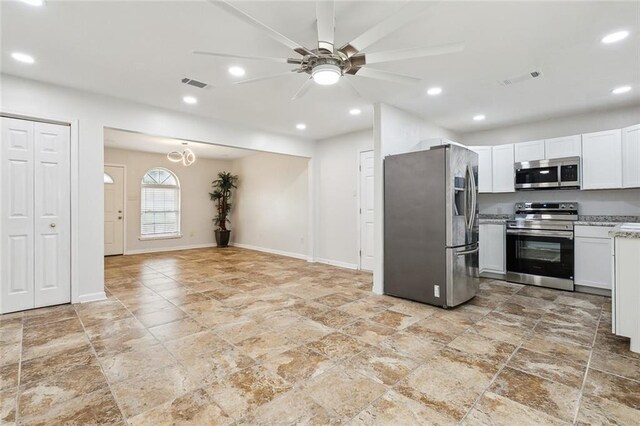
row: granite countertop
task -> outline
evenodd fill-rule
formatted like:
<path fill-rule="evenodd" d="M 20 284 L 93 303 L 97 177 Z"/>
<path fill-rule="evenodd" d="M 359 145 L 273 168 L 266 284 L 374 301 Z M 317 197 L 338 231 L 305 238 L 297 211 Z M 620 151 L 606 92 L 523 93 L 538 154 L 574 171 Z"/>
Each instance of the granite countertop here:
<path fill-rule="evenodd" d="M 640 222 L 640 216 L 627 216 L 605 215 L 579 215 L 578 220 L 574 222 L 574 225 L 579 226 L 604 226 L 613 227 L 621 223 L 635 223 Z M 514 220 L 514 214 L 479 214 L 479 224 L 502 224 L 507 220 Z"/>
<path fill-rule="evenodd" d="M 622 223 L 618 224 L 609 232 L 609 236 L 613 238 L 613 237 L 618 238 L 623 238 L 640 239 L 640 223 L 636 222 L 637 223 Z M 626 225 L 634 225 L 639 226 L 635 229 L 622 229 Z"/>
<path fill-rule="evenodd" d="M 636 216 L 627 216 L 605 215 L 579 215 L 578 221 L 574 222 L 574 225 L 591 226 L 614 226 L 620 223 L 631 222 L 640 222 L 640 217 Z"/>

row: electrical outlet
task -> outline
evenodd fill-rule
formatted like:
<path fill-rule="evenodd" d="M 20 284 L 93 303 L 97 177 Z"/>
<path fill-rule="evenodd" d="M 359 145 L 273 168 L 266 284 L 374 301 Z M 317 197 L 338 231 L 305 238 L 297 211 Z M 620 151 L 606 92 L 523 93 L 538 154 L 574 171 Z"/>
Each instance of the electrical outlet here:
<path fill-rule="evenodd" d="M 440 298 L 440 287 L 439 285 L 435 285 L 434 288 L 434 297 L 439 298 Z"/>

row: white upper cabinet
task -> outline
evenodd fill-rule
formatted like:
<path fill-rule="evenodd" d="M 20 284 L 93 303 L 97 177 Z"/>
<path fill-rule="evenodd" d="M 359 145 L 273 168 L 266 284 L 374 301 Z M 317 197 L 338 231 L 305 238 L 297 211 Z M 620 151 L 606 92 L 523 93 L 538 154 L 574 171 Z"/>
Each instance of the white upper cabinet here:
<path fill-rule="evenodd" d="M 569 157 L 581 156 L 582 151 L 581 144 L 582 139 L 581 135 L 574 135 L 572 136 L 562 137 L 545 140 L 545 151 L 546 159 L 553 159 Z"/>
<path fill-rule="evenodd" d="M 545 159 L 545 140 L 537 140 L 535 141 L 516 143 L 514 146 L 514 161 L 515 163 L 532 161 L 543 160 Z"/>
<path fill-rule="evenodd" d="M 620 129 L 606 131 L 584 134 L 582 136 L 582 189 L 601 189 L 622 188 L 622 133 Z"/>
<path fill-rule="evenodd" d="M 505 192 L 515 192 L 514 183 L 514 144 L 509 144 L 507 145 L 500 145 L 492 147 L 492 189 L 494 193 Z"/>
<path fill-rule="evenodd" d="M 640 124 L 622 129 L 622 162 L 623 160 L 622 170 L 623 174 L 622 179 L 622 186 L 625 188 L 640 187 Z"/>
<path fill-rule="evenodd" d="M 492 176 L 492 146 L 471 146 L 470 149 L 477 153 L 479 158 L 478 165 L 478 189 L 480 193 L 490 193 L 493 191 Z"/>

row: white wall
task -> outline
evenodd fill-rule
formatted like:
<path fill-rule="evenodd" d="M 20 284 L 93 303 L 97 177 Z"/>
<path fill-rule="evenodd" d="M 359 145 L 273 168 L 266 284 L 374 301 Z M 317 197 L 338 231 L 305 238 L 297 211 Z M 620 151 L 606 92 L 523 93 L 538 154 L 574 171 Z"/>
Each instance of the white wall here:
<path fill-rule="evenodd" d="M 316 225 L 319 230 L 316 234 L 315 256 L 317 261 L 356 269 L 359 265 L 359 162 L 361 152 L 373 150 L 373 129 L 368 129 L 318 141 L 314 159 L 316 168 L 316 206 Z"/>
<path fill-rule="evenodd" d="M 0 79 L 1 88 L 0 103 L 3 112 L 18 113 L 27 116 L 45 116 L 79 120 L 79 161 L 77 165 L 79 178 L 78 223 L 78 255 L 74 268 L 77 272 L 76 281 L 77 287 L 72 298 L 74 302 L 104 297 L 103 244 L 103 128 L 109 127 L 174 138 L 205 142 L 210 142 L 237 147 L 312 157 L 316 141 L 285 136 L 233 126 L 223 122 L 103 96 L 1 74 Z"/>
<path fill-rule="evenodd" d="M 468 145 L 495 145 L 566 136 L 620 128 L 640 123 L 640 106 L 610 109 L 581 114 L 564 116 L 535 122 L 516 125 L 490 130 L 475 132 L 460 133 L 458 142 Z"/>
<path fill-rule="evenodd" d="M 104 154 L 105 164 L 126 165 L 126 185 L 125 192 L 126 206 L 125 213 L 127 227 L 125 233 L 127 254 L 175 248 L 199 247 L 216 244 L 213 232 L 215 227 L 212 221 L 214 215 L 214 205 L 208 194 L 211 190 L 211 182 L 216 178 L 218 171 L 230 170 L 232 161 L 199 158 L 192 166 L 186 167 L 179 163 L 170 162 L 165 155 L 161 154 L 128 150 L 106 148 Z M 140 209 L 141 179 L 148 170 L 155 167 L 162 167 L 172 171 L 178 177 L 181 191 L 181 238 L 153 240 L 140 240 Z"/>
<path fill-rule="evenodd" d="M 231 232 L 231 242 L 235 245 L 289 255 L 306 259 L 307 255 L 309 183 L 307 158 L 274 154 L 260 153 L 232 161 L 231 171 L 239 177 L 239 183 L 234 195 L 230 228 Z"/>
<path fill-rule="evenodd" d="M 373 291 L 379 294 L 383 293 L 384 286 L 383 277 L 384 217 L 383 160 L 385 156 L 392 154 L 398 154 L 411 151 L 422 140 L 433 138 L 446 138 L 453 141 L 460 142 L 457 134 L 449 130 L 436 126 L 400 109 L 384 104 L 375 104 L 374 109 L 374 194 L 375 199 L 374 226 L 374 266 L 374 280 Z"/>
<path fill-rule="evenodd" d="M 565 136 L 621 128 L 640 123 L 640 106 L 635 106 L 560 117 L 546 120 L 479 132 L 461 134 L 459 142 L 469 145 L 495 145 L 532 140 Z M 583 215 L 640 215 L 640 189 L 626 189 L 624 190 L 564 191 L 532 191 L 498 194 L 480 194 L 479 198 L 480 212 L 488 214 L 514 214 L 514 203 L 521 201 L 579 201 L 579 212 Z"/>

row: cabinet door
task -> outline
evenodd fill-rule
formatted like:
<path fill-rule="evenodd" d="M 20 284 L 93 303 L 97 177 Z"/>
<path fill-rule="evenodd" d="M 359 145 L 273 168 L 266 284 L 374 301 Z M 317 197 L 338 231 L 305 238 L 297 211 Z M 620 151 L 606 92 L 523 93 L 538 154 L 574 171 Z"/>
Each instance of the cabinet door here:
<path fill-rule="evenodd" d="M 582 135 L 582 160 L 583 172 L 582 189 L 609 189 L 622 187 L 622 150 L 621 129 L 592 133 Z"/>
<path fill-rule="evenodd" d="M 519 162 L 536 161 L 545 159 L 545 140 L 537 140 L 535 141 L 526 142 L 518 143 L 514 144 L 514 162 L 518 163 Z"/>
<path fill-rule="evenodd" d="M 576 285 L 580 285 L 607 289 L 611 289 L 612 266 L 611 257 L 611 239 L 607 238 L 585 238 L 579 237 L 575 239 L 575 264 L 574 281 Z"/>
<path fill-rule="evenodd" d="M 552 159 L 570 157 L 581 156 L 581 143 L 582 139 L 581 135 L 574 135 L 572 136 L 562 137 L 545 140 L 545 153 L 546 159 Z"/>
<path fill-rule="evenodd" d="M 640 124 L 622 129 L 622 156 L 623 162 L 622 166 L 623 180 L 623 187 L 625 188 L 640 187 Z"/>
<path fill-rule="evenodd" d="M 479 180 L 478 188 L 480 193 L 492 193 L 492 146 L 475 146 L 469 148 L 478 154 L 479 159 L 478 164 L 478 182 Z"/>
<path fill-rule="evenodd" d="M 505 229 L 504 225 L 496 224 L 481 224 L 479 227 L 479 238 L 480 246 L 479 261 L 480 273 L 487 272 L 502 274 L 506 273 L 505 262 Z"/>
<path fill-rule="evenodd" d="M 507 145 L 494 146 L 492 149 L 492 188 L 494 193 L 507 192 L 515 192 L 514 183 L 514 147 L 512 143 Z"/>

